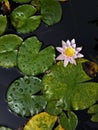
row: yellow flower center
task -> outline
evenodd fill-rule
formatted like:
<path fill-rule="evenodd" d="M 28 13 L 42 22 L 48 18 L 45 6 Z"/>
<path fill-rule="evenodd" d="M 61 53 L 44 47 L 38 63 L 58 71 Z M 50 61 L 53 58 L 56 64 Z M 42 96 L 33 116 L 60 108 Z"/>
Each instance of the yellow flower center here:
<path fill-rule="evenodd" d="M 66 49 L 65 50 L 64 54 L 69 57 L 70 57 L 74 56 L 75 50 L 71 47 L 70 47 Z"/>

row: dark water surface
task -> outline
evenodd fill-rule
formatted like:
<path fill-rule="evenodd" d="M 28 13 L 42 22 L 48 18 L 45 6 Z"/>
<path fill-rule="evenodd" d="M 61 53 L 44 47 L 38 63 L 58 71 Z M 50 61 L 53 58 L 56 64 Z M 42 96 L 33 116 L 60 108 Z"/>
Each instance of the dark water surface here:
<path fill-rule="evenodd" d="M 50 27 L 48 27 L 42 23 L 40 27 L 34 32 L 32 34 L 26 35 L 25 36 L 21 35 L 24 39 L 32 35 L 37 35 L 38 39 L 43 42 L 43 47 L 45 47 L 51 44 L 56 47 L 57 46 L 61 46 L 61 40 L 65 40 L 66 41 L 67 39 L 72 40 L 70 39 L 75 38 L 76 40 L 77 46 L 83 46 L 83 50 L 82 52 L 86 58 L 92 59 L 96 54 L 98 50 L 98 41 L 95 39 L 98 39 L 98 27 L 90 22 L 98 17 L 98 0 L 70 0 L 70 1 L 66 3 L 62 3 L 63 11 L 63 16 L 61 22 L 57 24 Z M 9 69 L 0 68 L 0 125 L 4 125 L 9 127 L 15 130 L 23 125 L 24 125 L 27 120 L 26 118 L 23 118 L 16 115 L 8 110 L 8 108 L 6 100 L 6 92 L 8 88 L 12 81 L 21 76 L 17 68 Z M 76 112 L 77 116 L 78 116 L 79 122 L 76 130 L 98 130 L 98 123 L 94 123 L 90 122 L 90 118 L 86 112 L 86 110 L 84 111 L 80 111 Z M 14 33 L 14 30 L 9 26 L 7 33 Z"/>

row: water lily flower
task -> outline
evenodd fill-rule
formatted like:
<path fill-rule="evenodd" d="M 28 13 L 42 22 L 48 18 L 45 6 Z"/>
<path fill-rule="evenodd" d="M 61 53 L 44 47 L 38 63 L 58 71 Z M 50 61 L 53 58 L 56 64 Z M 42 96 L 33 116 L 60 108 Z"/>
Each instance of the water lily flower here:
<path fill-rule="evenodd" d="M 61 54 L 55 59 L 58 60 L 64 60 L 64 65 L 65 67 L 69 64 L 67 63 L 75 64 L 76 66 L 76 62 L 75 59 L 78 58 L 82 58 L 83 56 L 83 54 L 79 53 L 82 49 L 82 47 L 76 47 L 75 39 L 72 39 L 71 42 L 68 40 L 65 42 L 66 41 L 62 41 L 62 47 L 56 47 L 56 48 Z"/>

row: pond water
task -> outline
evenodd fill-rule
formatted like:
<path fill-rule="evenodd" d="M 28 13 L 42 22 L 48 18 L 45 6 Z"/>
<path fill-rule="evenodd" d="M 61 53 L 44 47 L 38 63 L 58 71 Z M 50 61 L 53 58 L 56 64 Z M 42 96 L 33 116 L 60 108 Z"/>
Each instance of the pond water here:
<path fill-rule="evenodd" d="M 48 27 L 43 23 L 42 22 L 40 26 L 37 30 L 30 34 L 26 35 L 21 35 L 24 39 L 32 35 L 37 35 L 41 42 L 42 40 L 44 44 L 43 47 L 45 47 L 52 44 L 54 46 L 61 46 L 61 40 L 65 40 L 65 42 L 68 38 L 70 40 L 74 38 L 76 39 L 76 42 L 77 46 L 82 46 L 83 48 L 82 52 L 86 58 L 93 60 L 97 55 L 98 51 L 98 40 L 97 42 L 98 36 L 98 28 L 95 23 L 90 22 L 94 20 L 97 18 L 98 18 L 98 0 L 92 0 L 94 1 L 88 0 L 85 1 L 85 2 L 82 0 L 74 1 L 76 0 L 69 0 L 69 2 L 62 3 L 63 13 L 62 20 L 58 24 Z M 19 72 L 17 68 L 9 69 L 5 69 L 1 67 L 0 70 L 0 125 L 8 126 L 14 130 L 24 125 L 26 123 L 25 122 L 29 119 L 20 117 L 13 113 L 9 111 L 7 104 L 5 95 L 6 95 L 7 90 L 12 81 L 13 81 L 19 77 L 22 76 Z M 80 111 L 76 112 L 77 116 L 78 116 L 79 122 L 76 130 L 98 130 L 98 123 L 93 123 L 90 121 L 90 117 L 86 112 L 86 110 L 82 111 Z M 6 33 L 14 33 L 14 29 L 9 27 Z"/>

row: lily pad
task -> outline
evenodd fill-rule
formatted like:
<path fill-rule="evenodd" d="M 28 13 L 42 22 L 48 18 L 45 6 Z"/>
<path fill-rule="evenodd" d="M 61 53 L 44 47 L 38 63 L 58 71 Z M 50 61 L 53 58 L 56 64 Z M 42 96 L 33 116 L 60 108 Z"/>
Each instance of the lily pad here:
<path fill-rule="evenodd" d="M 36 30 L 39 25 L 41 21 L 41 17 L 42 16 L 38 15 L 33 16 L 36 12 L 37 11 L 35 7 L 34 6 L 27 4 L 23 4 L 25 5 L 21 5 L 16 8 L 12 11 L 11 15 L 10 19 L 11 17 L 11 21 L 14 27 L 16 28 L 17 32 L 24 33 L 28 33 L 33 31 Z"/>
<path fill-rule="evenodd" d="M 14 112 L 22 116 L 33 116 L 31 115 L 36 114 L 40 112 L 45 108 L 46 104 L 46 102 L 43 95 L 39 93 L 42 87 L 42 85 L 41 80 L 35 77 L 24 77 L 19 79 L 18 79 L 12 83 L 7 92 L 7 100 L 9 108 Z"/>
<path fill-rule="evenodd" d="M 42 20 L 48 25 L 52 25 L 59 22 L 61 20 L 62 12 L 62 8 L 59 2 L 55 0 L 40 0 L 41 2 L 41 10 Z"/>
<path fill-rule="evenodd" d="M 64 127 L 63 129 L 61 125 L 59 125 L 53 130 L 64 130 Z"/>
<path fill-rule="evenodd" d="M 6 16 L 0 15 L 0 35 L 1 35 L 5 32 L 7 25 L 7 20 Z"/>
<path fill-rule="evenodd" d="M 45 96 L 48 103 L 50 104 L 52 100 L 56 101 L 54 106 L 55 108 L 58 106 L 59 106 L 58 109 L 66 110 L 81 110 L 87 108 L 96 102 L 98 98 L 98 84 L 94 82 L 85 82 L 91 79 L 83 70 L 81 60 L 79 60 L 76 66 L 71 64 L 70 64 L 66 67 L 63 66 L 63 62 L 57 62 L 59 63 L 51 67 L 50 72 L 51 73 L 46 74 L 43 78 L 43 86 L 44 84 L 43 92 Z M 53 106 L 52 104 L 49 106 Z M 58 110 L 60 111 L 62 110 Z"/>
<path fill-rule="evenodd" d="M 18 66 L 21 72 L 22 72 L 27 75 L 37 75 L 46 71 L 53 63 L 55 59 L 55 52 L 53 47 L 51 46 L 48 47 L 40 51 L 40 49 L 42 45 L 42 43 L 37 39 L 38 38 L 34 36 L 32 37 L 31 37 L 25 40 L 19 50 L 18 59 Z"/>
<path fill-rule="evenodd" d="M 0 37 L 0 66 L 2 66 L 6 68 L 8 68 L 16 66 L 17 51 L 22 42 L 22 38 L 21 38 L 18 36 L 14 34 L 6 34 L 8 35 L 4 35 Z"/>
<path fill-rule="evenodd" d="M 0 130 L 12 130 L 12 129 L 2 126 L 0 126 Z"/>
<path fill-rule="evenodd" d="M 96 122 L 98 122 L 98 104 L 94 104 L 96 105 L 91 106 L 88 111 L 88 113 L 92 115 L 91 120 L 91 121 Z"/>
<path fill-rule="evenodd" d="M 32 0 L 11 0 L 17 3 L 28 3 Z"/>
<path fill-rule="evenodd" d="M 62 114 L 61 112 L 60 119 L 60 124 L 61 124 L 64 129 L 65 127 L 65 130 L 75 130 L 78 122 L 77 116 L 75 115 L 76 114 L 70 111 L 67 113 L 67 115 L 63 112 Z"/>
<path fill-rule="evenodd" d="M 57 119 L 57 116 L 53 116 L 48 114 L 49 113 L 43 112 L 41 113 L 36 115 L 31 118 L 27 123 L 24 128 L 24 130 L 34 130 L 32 129 L 37 130 L 37 129 L 40 130 L 52 130 L 53 127 Z"/>
<path fill-rule="evenodd" d="M 23 33 L 27 33 L 32 32 L 38 28 L 40 24 L 41 20 L 41 16 L 40 15 L 38 16 L 34 16 L 30 17 L 27 19 L 25 19 L 25 21 L 22 27 L 18 28 L 17 27 L 17 32 Z"/>
<path fill-rule="evenodd" d="M 52 115 L 59 115 L 62 111 L 64 108 L 65 104 L 64 104 L 62 99 L 58 100 L 55 100 L 48 102 L 46 109 L 47 112 Z"/>

